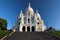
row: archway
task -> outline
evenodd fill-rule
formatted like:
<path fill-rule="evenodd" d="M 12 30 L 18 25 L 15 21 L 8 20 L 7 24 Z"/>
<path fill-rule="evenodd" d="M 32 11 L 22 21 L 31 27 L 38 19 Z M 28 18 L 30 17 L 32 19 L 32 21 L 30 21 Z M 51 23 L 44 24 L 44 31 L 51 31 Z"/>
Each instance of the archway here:
<path fill-rule="evenodd" d="M 33 25 L 32 27 L 32 32 L 34 32 L 35 31 L 35 27 Z"/>
<path fill-rule="evenodd" d="M 25 31 L 25 27 L 24 25 L 22 29 L 23 31 L 24 33 Z"/>
<path fill-rule="evenodd" d="M 27 32 L 30 32 L 30 26 L 27 27 Z"/>

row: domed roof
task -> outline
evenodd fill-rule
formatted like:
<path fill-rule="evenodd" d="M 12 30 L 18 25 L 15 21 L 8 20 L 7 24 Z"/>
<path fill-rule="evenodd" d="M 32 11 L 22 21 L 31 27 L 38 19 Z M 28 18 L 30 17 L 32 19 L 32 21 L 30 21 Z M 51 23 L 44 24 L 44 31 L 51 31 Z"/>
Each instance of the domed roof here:
<path fill-rule="evenodd" d="M 29 11 L 33 12 L 34 11 L 31 7 L 29 2 L 29 5 L 27 9 L 25 10 L 28 11 Z"/>
<path fill-rule="evenodd" d="M 36 10 L 37 18 L 38 16 L 41 20 L 40 13 L 39 15 L 38 10 Z"/>

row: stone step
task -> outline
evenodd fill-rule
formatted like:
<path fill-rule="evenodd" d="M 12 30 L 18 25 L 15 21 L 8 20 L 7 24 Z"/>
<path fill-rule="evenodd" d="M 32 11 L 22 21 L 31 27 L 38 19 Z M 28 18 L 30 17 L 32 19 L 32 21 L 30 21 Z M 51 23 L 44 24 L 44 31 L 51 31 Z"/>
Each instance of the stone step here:
<path fill-rule="evenodd" d="M 9 36 L 3 40 L 58 40 L 45 32 L 15 32 L 15 33 L 10 36 Z"/>

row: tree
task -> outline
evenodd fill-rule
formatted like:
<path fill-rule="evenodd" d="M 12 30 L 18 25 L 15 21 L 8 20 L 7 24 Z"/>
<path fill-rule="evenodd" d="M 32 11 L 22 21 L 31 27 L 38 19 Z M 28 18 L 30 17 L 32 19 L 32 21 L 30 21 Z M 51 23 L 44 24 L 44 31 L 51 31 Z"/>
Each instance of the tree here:
<path fill-rule="evenodd" d="M 0 21 L 0 31 L 2 27 L 2 23 Z"/>
<path fill-rule="evenodd" d="M 55 27 L 54 29 L 52 26 L 48 28 L 48 31 L 55 31 Z"/>
<path fill-rule="evenodd" d="M 7 28 L 7 21 L 5 19 L 1 18 L 0 19 L 0 30 L 6 30 Z"/>

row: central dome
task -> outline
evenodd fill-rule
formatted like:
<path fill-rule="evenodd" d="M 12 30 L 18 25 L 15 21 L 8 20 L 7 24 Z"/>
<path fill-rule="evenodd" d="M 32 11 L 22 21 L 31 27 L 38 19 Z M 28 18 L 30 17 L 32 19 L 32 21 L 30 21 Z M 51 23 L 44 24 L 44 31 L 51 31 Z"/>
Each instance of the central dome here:
<path fill-rule="evenodd" d="M 29 2 L 29 5 L 27 9 L 25 10 L 28 11 L 29 11 L 33 12 L 34 11 L 31 7 Z"/>

